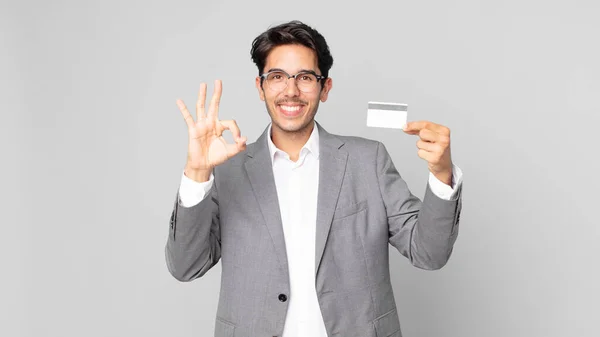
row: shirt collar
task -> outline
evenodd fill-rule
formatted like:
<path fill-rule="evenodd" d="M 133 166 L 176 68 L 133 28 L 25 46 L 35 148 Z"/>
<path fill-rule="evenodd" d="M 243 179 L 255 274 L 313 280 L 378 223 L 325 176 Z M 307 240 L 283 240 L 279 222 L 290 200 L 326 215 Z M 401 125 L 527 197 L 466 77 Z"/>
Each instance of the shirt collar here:
<path fill-rule="evenodd" d="M 300 155 L 302 155 L 302 150 L 307 149 L 310 153 L 314 154 L 317 159 L 319 158 L 319 135 L 317 123 L 313 121 L 314 125 L 312 132 L 309 138 L 300 151 Z M 272 123 L 270 123 L 267 132 L 268 145 L 272 162 L 274 162 L 274 157 L 277 152 L 282 152 L 282 154 L 287 155 L 285 152 L 277 148 L 273 142 L 271 137 L 271 133 Z"/>

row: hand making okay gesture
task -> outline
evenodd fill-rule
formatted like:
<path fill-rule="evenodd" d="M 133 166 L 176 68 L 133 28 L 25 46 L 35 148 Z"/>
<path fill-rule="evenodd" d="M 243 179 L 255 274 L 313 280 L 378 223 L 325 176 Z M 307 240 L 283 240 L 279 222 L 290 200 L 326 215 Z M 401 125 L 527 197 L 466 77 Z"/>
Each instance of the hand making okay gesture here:
<path fill-rule="evenodd" d="M 222 92 L 222 81 L 216 80 L 213 95 L 208 109 L 208 113 L 205 112 L 205 104 L 207 85 L 202 83 L 199 90 L 196 106 L 196 113 L 197 121 L 194 120 L 183 101 L 178 99 L 176 103 L 184 118 L 188 128 L 189 139 L 187 160 L 186 167 L 186 174 L 200 171 L 211 172 L 214 167 L 223 163 L 246 148 L 246 137 L 242 137 L 236 122 L 233 120 L 219 120 L 218 115 L 219 105 Z M 230 129 L 235 143 L 229 145 L 223 137 L 223 132 Z"/>

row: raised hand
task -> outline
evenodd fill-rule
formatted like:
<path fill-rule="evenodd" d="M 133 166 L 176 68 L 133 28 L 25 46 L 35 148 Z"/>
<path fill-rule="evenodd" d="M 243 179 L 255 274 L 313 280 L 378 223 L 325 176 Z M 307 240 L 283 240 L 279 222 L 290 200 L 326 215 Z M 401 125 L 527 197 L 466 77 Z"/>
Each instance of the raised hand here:
<path fill-rule="evenodd" d="M 185 175 L 194 180 L 201 182 L 208 181 L 213 168 L 223 163 L 230 158 L 242 151 L 246 149 L 246 137 L 242 137 L 236 122 L 233 120 L 222 121 L 218 119 L 218 113 L 220 100 L 222 92 L 222 84 L 220 80 L 216 80 L 213 95 L 208 109 L 208 113 L 205 112 L 205 104 L 207 85 L 202 83 L 199 90 L 196 108 L 196 113 L 197 121 L 195 121 L 182 100 L 178 99 L 176 103 L 183 116 L 188 128 L 188 133 L 189 137 L 187 163 L 185 169 Z M 236 143 L 228 144 L 222 135 L 225 130 L 230 130 Z"/>

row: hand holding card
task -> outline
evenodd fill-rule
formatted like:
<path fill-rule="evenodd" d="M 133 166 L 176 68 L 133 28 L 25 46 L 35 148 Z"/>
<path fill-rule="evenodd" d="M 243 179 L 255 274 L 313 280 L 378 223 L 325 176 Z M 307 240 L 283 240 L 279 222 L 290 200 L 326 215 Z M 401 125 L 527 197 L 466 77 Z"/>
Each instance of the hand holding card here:
<path fill-rule="evenodd" d="M 450 151 L 450 129 L 444 126 L 427 121 L 423 121 L 407 122 L 407 104 L 398 103 L 368 102 L 367 126 L 372 127 L 402 129 L 405 134 L 418 136 L 417 145 L 419 157 L 427 161 L 429 170 L 441 181 L 452 187 L 452 161 Z"/>
<path fill-rule="evenodd" d="M 427 161 L 429 170 L 436 176 L 436 178 L 452 187 L 452 175 L 453 165 L 451 157 L 450 140 L 450 129 L 445 126 L 428 121 L 414 121 L 407 124 L 403 130 L 406 134 L 418 136 L 417 145 L 419 157 Z"/>

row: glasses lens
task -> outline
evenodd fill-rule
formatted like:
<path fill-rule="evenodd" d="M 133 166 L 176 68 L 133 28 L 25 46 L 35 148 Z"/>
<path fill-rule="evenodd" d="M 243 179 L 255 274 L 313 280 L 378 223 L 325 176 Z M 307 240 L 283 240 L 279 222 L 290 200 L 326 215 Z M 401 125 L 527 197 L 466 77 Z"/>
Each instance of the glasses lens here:
<path fill-rule="evenodd" d="M 304 92 L 311 92 L 317 89 L 318 84 L 317 77 L 314 75 L 310 73 L 301 73 L 296 76 L 296 80 L 299 90 L 303 91 Z"/>
<path fill-rule="evenodd" d="M 272 72 L 267 75 L 266 79 L 267 83 L 271 89 L 271 90 L 275 91 L 279 91 L 283 90 L 286 86 L 288 77 L 282 72 Z"/>

